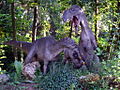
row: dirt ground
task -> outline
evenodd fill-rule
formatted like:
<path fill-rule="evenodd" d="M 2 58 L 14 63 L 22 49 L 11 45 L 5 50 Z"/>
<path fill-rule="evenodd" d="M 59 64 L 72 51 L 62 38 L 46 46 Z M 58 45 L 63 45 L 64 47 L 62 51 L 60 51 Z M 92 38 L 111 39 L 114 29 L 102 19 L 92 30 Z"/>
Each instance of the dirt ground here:
<path fill-rule="evenodd" d="M 7 84 L 1 85 L 0 86 L 0 90 L 41 90 L 38 88 L 38 84 L 34 83 L 20 83 L 22 84 L 12 85 Z"/>

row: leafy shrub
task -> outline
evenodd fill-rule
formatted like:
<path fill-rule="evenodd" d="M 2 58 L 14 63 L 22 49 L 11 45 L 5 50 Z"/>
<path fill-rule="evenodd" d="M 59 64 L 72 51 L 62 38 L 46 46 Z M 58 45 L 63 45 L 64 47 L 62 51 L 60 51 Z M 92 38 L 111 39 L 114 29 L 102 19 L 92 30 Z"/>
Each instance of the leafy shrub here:
<path fill-rule="evenodd" d="M 83 71 L 85 70 L 75 69 L 74 69 L 72 64 L 70 64 L 62 65 L 64 64 L 59 62 L 55 62 L 51 64 L 50 63 L 50 68 L 49 72 L 45 75 L 42 75 L 42 72 L 41 74 L 40 72 L 41 75 L 38 76 L 37 77 L 35 81 L 40 84 L 39 87 L 41 89 L 46 90 L 50 89 L 48 90 L 81 90 L 87 88 L 88 90 L 88 88 L 92 90 L 93 89 L 101 90 L 101 88 L 103 88 L 101 84 L 105 82 L 102 80 L 93 83 L 93 82 L 80 83 L 78 79 L 79 79 L 80 76 L 87 75 L 91 73 L 87 70 Z M 104 88 L 106 88 L 105 85 Z"/>
<path fill-rule="evenodd" d="M 76 85 L 74 86 L 76 87 L 78 83 L 77 77 L 73 70 L 72 65 L 63 65 L 62 63 L 54 62 L 54 63 L 50 65 L 50 67 L 51 65 L 50 70 L 47 74 L 40 77 L 37 77 L 37 79 L 40 84 L 40 88 L 42 88 L 44 90 L 49 90 L 47 89 L 52 90 L 59 90 L 66 89 L 72 85 Z"/>
<path fill-rule="evenodd" d="M 23 66 L 22 63 L 16 60 L 14 63 L 14 64 L 16 71 L 14 79 L 15 77 L 15 81 L 21 79 L 21 75 Z"/>
<path fill-rule="evenodd" d="M 81 90 L 85 89 L 94 90 L 108 90 L 110 88 L 108 84 L 109 84 L 109 81 L 108 81 L 104 79 L 106 76 L 110 76 L 110 75 L 114 77 L 115 76 L 119 77 L 120 74 L 119 73 L 120 69 L 119 71 L 119 64 L 120 60 L 119 59 L 115 60 L 103 61 L 101 65 L 101 71 L 97 73 L 100 75 L 101 79 L 99 81 L 93 82 L 85 82 L 80 83 L 78 79 L 79 79 L 80 76 L 84 76 L 90 74 L 91 72 L 87 70 L 74 69 L 72 64 L 65 64 L 64 66 L 62 62 L 54 62 L 49 65 L 50 69 L 48 73 L 45 75 L 43 75 L 40 71 L 35 74 L 37 74 L 37 78 L 36 78 L 35 82 L 39 83 L 39 88 L 43 90 Z M 111 87 L 114 89 L 117 89 L 115 88 Z M 117 81 L 119 81 L 118 79 Z"/>

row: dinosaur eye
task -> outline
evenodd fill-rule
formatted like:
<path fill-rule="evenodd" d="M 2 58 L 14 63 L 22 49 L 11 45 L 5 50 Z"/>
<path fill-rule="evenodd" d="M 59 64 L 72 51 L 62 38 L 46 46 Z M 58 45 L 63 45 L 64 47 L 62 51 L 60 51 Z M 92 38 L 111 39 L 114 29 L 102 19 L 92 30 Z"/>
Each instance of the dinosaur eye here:
<path fill-rule="evenodd" d="M 78 53 L 75 51 L 74 50 L 73 57 L 76 59 L 78 59 Z"/>
<path fill-rule="evenodd" d="M 71 11 L 75 11 L 72 7 Z"/>

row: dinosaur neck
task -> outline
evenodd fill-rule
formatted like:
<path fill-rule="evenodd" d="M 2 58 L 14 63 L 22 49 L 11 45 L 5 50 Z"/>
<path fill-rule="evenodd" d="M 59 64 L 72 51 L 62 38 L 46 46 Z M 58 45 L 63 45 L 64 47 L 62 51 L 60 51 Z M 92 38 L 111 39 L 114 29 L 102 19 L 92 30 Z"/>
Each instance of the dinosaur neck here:
<path fill-rule="evenodd" d="M 80 21 L 82 30 L 85 30 L 85 32 L 89 32 L 91 30 L 88 23 L 86 16 L 83 12 L 82 15 L 82 16 Z"/>
<path fill-rule="evenodd" d="M 64 45 L 63 47 L 62 42 L 58 42 L 60 41 L 56 42 L 55 41 L 54 45 L 50 46 L 50 50 L 53 55 L 53 57 L 55 57 L 61 53 L 64 49 Z"/>
<path fill-rule="evenodd" d="M 82 31 L 80 36 L 82 41 L 84 41 L 84 43 L 86 42 L 86 46 L 85 44 L 84 45 L 84 46 L 89 47 L 90 51 L 92 48 L 93 50 L 97 48 L 97 45 L 95 37 L 91 29 L 88 24 L 88 22 L 84 13 L 83 12 L 81 18 L 80 23 Z M 88 40 L 89 42 L 87 45 Z M 82 44 L 82 42 L 80 43 Z M 89 45 L 88 46 L 88 44 L 89 44 Z M 83 45 L 82 45 L 82 46 L 83 46 Z"/>
<path fill-rule="evenodd" d="M 51 53 L 53 53 L 53 57 L 55 57 L 60 53 L 66 48 L 72 48 L 70 47 L 74 45 L 72 44 L 76 44 L 72 41 L 72 39 L 67 40 L 69 39 L 62 39 L 58 41 L 57 41 L 52 45 L 50 46 L 53 46 L 49 48 L 51 48 Z"/>

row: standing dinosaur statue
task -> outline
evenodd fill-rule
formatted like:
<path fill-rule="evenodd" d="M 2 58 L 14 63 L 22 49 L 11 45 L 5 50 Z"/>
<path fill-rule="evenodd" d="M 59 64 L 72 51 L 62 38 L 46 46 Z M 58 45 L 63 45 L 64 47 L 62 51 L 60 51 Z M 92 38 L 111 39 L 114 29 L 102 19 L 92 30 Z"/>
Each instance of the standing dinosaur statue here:
<path fill-rule="evenodd" d="M 66 21 L 70 20 L 72 24 L 75 28 L 75 31 L 77 34 L 79 29 L 77 28 L 82 25 L 82 31 L 84 31 L 86 35 L 87 40 L 91 43 L 93 48 L 96 49 L 97 48 L 97 44 L 94 36 L 92 31 L 89 27 L 88 22 L 86 18 L 86 16 L 82 9 L 83 8 L 81 8 L 77 5 L 72 5 L 74 6 L 70 6 L 72 7 L 64 11 L 63 16 L 62 18 L 65 23 Z"/>
<path fill-rule="evenodd" d="M 93 61 L 94 61 L 98 64 L 99 63 L 99 59 L 98 57 L 94 52 L 94 51 L 97 47 L 97 44 L 94 36 L 93 33 L 88 24 L 88 22 L 86 18 L 86 16 L 82 9 L 83 8 L 81 8 L 77 5 L 72 5 L 74 6 L 70 6 L 72 7 L 64 11 L 63 16 L 62 18 L 64 22 L 68 21 L 68 20 L 72 22 L 72 24 L 70 25 L 74 26 L 76 33 L 78 33 L 78 29 L 80 29 L 77 27 L 81 26 L 81 31 L 80 36 L 79 47 L 80 45 L 81 55 L 82 57 L 85 61 L 88 68 L 91 66 Z"/>

